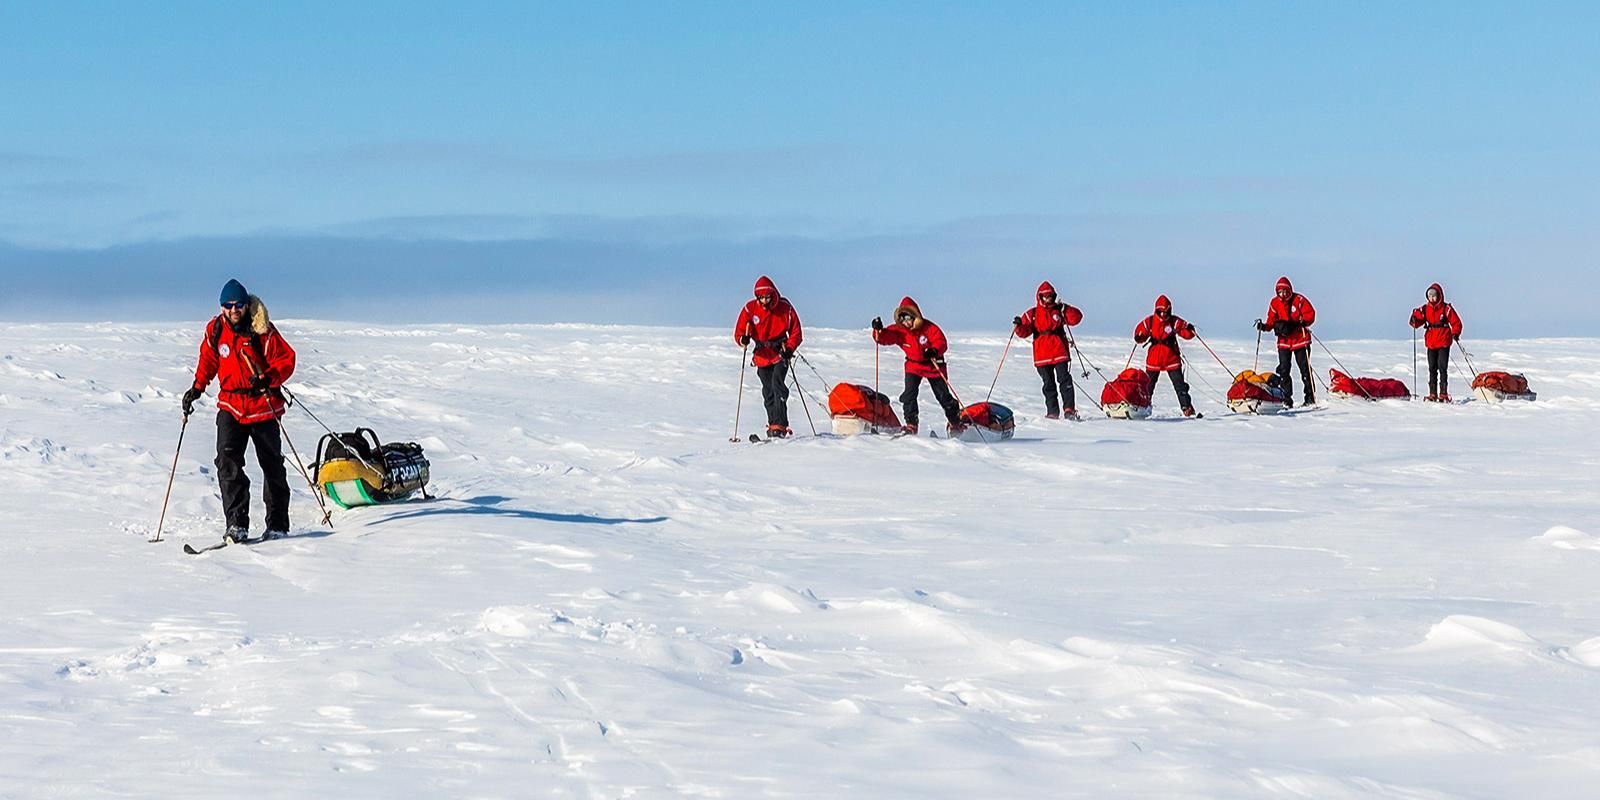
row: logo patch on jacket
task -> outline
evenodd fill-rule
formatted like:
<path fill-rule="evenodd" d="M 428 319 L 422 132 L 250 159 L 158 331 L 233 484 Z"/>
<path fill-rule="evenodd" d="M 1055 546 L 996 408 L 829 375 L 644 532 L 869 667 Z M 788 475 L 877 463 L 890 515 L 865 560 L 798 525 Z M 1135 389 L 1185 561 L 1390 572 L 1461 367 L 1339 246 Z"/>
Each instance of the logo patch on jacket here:
<path fill-rule="evenodd" d="M 219 355 L 224 358 L 230 357 L 231 351 L 229 345 L 225 343 L 221 343 L 218 348 Z"/>

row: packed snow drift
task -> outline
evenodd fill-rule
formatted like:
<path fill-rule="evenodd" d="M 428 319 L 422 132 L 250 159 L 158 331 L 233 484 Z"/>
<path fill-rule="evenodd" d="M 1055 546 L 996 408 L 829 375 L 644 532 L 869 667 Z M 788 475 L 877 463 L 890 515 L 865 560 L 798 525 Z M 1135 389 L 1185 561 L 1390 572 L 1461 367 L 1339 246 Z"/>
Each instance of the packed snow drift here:
<path fill-rule="evenodd" d="M 1150 420 L 1113 420 L 1084 407 L 1123 365 L 1124 340 L 1079 339 L 1104 374 L 1078 378 L 1079 422 L 1044 420 L 1037 375 L 1025 357 L 1008 363 L 991 398 L 984 398 L 1006 336 L 952 334 L 948 365 L 963 402 L 993 401 L 1015 411 L 1013 438 L 986 442 L 830 433 L 829 386 L 801 364 L 788 442 L 729 443 L 763 426 L 758 392 L 745 388 L 744 430 L 732 429 L 741 355 L 724 330 L 575 326 L 386 327 L 290 320 L 277 323 L 300 356 L 291 387 L 307 408 L 340 432 L 367 426 L 426 450 L 435 497 L 334 511 L 330 530 L 294 465 L 290 538 L 185 556 L 180 546 L 216 543 L 224 527 L 214 474 L 214 395 L 187 426 L 162 542 L 152 544 L 202 324 L 0 325 L 0 574 L 6 606 L 0 633 L 0 796 L 583 797 L 1230 797 L 1589 797 L 1600 784 L 1600 455 L 1600 344 L 1593 340 L 1466 341 L 1479 367 L 1516 371 L 1538 388 L 1538 403 L 1383 403 L 1325 398 L 1315 413 L 1231 414 L 1225 405 L 1234 370 L 1252 368 L 1253 340 L 1211 341 L 1227 368 L 1189 352 L 1186 375 L 1203 419 L 1182 419 L 1169 384 L 1155 387 Z M 866 331 L 811 330 L 801 351 L 825 380 L 873 386 L 873 345 Z M 1411 376 L 1411 341 L 1327 341 L 1353 374 Z M 326 431 L 291 407 L 286 431 L 304 459 Z M 880 390 L 898 395 L 899 360 L 885 358 Z M 1470 378 L 1451 369 L 1456 395 L 1469 396 Z M 924 421 L 942 417 L 924 391 Z M 262 527 L 258 480 L 251 523 Z"/>

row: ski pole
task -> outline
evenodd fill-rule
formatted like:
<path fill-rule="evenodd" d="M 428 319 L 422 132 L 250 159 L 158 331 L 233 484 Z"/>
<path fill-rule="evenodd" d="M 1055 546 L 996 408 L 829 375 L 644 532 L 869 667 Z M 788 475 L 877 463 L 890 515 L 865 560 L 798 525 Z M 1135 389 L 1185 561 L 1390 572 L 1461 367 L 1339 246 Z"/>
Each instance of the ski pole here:
<path fill-rule="evenodd" d="M 1004 348 L 993 380 L 985 401 L 986 403 L 991 398 L 1007 356 L 1012 342 L 1015 338 L 1015 330 L 1013 330 Z"/>
<path fill-rule="evenodd" d="M 1131 367 L 1131 361 L 1134 354 L 1136 353 L 1140 343 L 1136 341 L 1130 352 L 1125 365 L 1125 370 Z"/>
<path fill-rule="evenodd" d="M 1326 346 L 1313 331 L 1312 336 L 1316 343 L 1324 349 L 1324 350 L 1342 371 L 1349 377 L 1369 400 L 1376 400 L 1365 387 L 1360 384 L 1355 375 L 1351 373 L 1333 353 Z M 1331 394 L 1331 389 L 1328 389 L 1329 394 Z M 1323 387 L 1327 388 L 1326 383 Z"/>
<path fill-rule="evenodd" d="M 728 441 L 735 443 L 740 442 L 739 431 L 739 424 L 742 407 L 742 395 L 745 379 L 745 367 L 748 362 L 749 341 L 747 340 L 743 347 L 741 358 L 741 366 L 737 400 L 736 401 L 736 414 L 733 434 Z"/>
<path fill-rule="evenodd" d="M 306 480 L 323 515 L 322 522 L 332 529 L 331 514 L 324 501 L 320 490 L 310 476 L 299 456 L 297 451 L 287 433 L 286 427 L 282 423 L 282 416 L 280 412 L 275 418 L 284 441 L 288 444 L 298 470 Z"/>
<path fill-rule="evenodd" d="M 965 417 L 965 405 L 960 399 L 939 360 L 932 360 L 931 362 L 945 384 L 952 397 L 962 410 L 961 414 L 958 415 L 958 419 Z M 982 426 L 974 424 L 973 427 L 977 430 L 980 440 L 987 444 L 989 443 L 983 433 Z"/>
<path fill-rule="evenodd" d="M 873 387 L 875 394 L 882 394 L 879 390 L 879 381 L 880 345 L 874 337 L 874 383 Z"/>
<path fill-rule="evenodd" d="M 797 390 L 801 396 L 801 403 L 814 437 L 818 435 L 809 410 L 808 398 L 798 379 L 798 375 L 791 368 L 790 376 Z"/>
<path fill-rule="evenodd" d="M 1413 330 L 1413 380 L 1411 390 L 1414 397 L 1417 393 L 1417 387 L 1419 374 L 1418 351 L 1418 329 L 1414 327 Z"/>
<path fill-rule="evenodd" d="M 169 479 L 157 528 L 154 537 L 147 541 L 154 543 L 162 541 L 161 536 L 164 525 L 164 519 L 170 497 L 183 440 L 190 414 L 184 413 L 171 473 Z"/>
<path fill-rule="evenodd" d="M 1258 327 L 1252 371 L 1253 372 L 1259 371 L 1259 356 L 1262 337 L 1262 332 Z"/>
<path fill-rule="evenodd" d="M 1478 377 L 1478 373 L 1475 367 L 1472 363 L 1470 355 L 1465 349 L 1464 345 L 1460 341 L 1459 337 L 1453 337 L 1453 342 L 1459 349 L 1469 369 L 1472 373 L 1474 380 Z"/>
<path fill-rule="evenodd" d="M 1109 380 L 1099 368 L 1091 362 L 1083 352 L 1080 346 L 1076 343 L 1069 326 L 1065 328 L 1067 338 L 1070 348 L 1076 350 L 1081 360 L 1089 369 L 1093 369 L 1095 373 L 1099 374 L 1102 379 Z M 1081 377 L 1087 378 L 1089 374 L 1088 369 L 1081 372 Z"/>
<path fill-rule="evenodd" d="M 1231 381 L 1235 373 L 1232 372 L 1202 337 L 1191 326 L 1190 330 L 1194 333 L 1195 337 L 1222 367 L 1228 375 Z"/>

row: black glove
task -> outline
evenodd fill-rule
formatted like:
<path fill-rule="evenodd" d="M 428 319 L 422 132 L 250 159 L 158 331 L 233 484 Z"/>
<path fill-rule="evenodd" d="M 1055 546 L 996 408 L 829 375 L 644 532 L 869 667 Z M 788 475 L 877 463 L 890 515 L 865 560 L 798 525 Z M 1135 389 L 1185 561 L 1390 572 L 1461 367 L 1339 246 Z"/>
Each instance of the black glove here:
<path fill-rule="evenodd" d="M 256 394 L 265 394 L 270 387 L 270 378 L 264 374 L 252 376 L 249 386 Z"/>
<path fill-rule="evenodd" d="M 182 395 L 182 411 L 185 416 L 191 415 L 194 410 L 193 405 L 194 401 L 203 395 L 203 391 L 197 387 L 192 387 Z"/>
<path fill-rule="evenodd" d="M 753 339 L 747 334 L 745 334 L 740 336 L 738 341 L 741 346 L 747 347 Z"/>
<path fill-rule="evenodd" d="M 871 328 L 876 331 L 881 331 L 884 327 L 881 317 L 875 317 L 871 322 Z"/>
<path fill-rule="evenodd" d="M 937 362 L 942 359 L 940 353 L 932 347 L 924 348 L 923 355 L 926 360 L 930 362 Z"/>
<path fill-rule="evenodd" d="M 795 351 L 786 345 L 779 344 L 777 348 L 780 357 L 786 360 L 791 359 L 794 355 Z"/>
<path fill-rule="evenodd" d="M 1020 327 L 1023 321 L 1020 316 L 1013 317 L 1012 323 L 1014 327 Z"/>
<path fill-rule="evenodd" d="M 1147 341 L 1151 338 L 1148 334 L 1141 333 L 1135 335 L 1134 339 L 1136 343 L 1141 344 Z"/>
<path fill-rule="evenodd" d="M 1270 329 L 1264 322 L 1263 320 L 1258 318 L 1254 323 L 1255 327 L 1258 331 L 1264 332 Z"/>

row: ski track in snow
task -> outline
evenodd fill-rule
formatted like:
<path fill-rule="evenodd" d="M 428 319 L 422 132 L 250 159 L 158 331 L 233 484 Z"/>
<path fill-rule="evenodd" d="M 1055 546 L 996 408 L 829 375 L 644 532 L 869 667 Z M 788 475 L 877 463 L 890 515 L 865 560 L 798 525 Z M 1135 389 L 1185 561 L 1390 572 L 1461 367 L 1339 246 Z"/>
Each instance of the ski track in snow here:
<path fill-rule="evenodd" d="M 305 482 L 293 474 L 295 538 L 185 557 L 180 544 L 214 542 L 222 523 L 212 466 L 214 390 L 188 428 L 162 543 L 151 544 L 201 325 L 0 325 L 0 563 L 8 613 L 0 625 L 0 796 L 59 796 L 1038 797 L 1591 797 L 1600 780 L 1600 601 L 1593 590 L 1600 554 L 1594 437 L 1600 369 L 1593 339 L 1473 343 L 1477 366 L 1525 371 L 1541 400 L 1520 405 L 1331 402 L 1318 414 L 1279 418 L 1230 416 L 1212 389 L 1228 381 L 1201 348 L 1187 353 L 1202 420 L 1179 421 L 1169 385 L 1157 389 L 1157 420 L 1127 423 L 1093 416 L 1101 378 L 1079 379 L 1081 423 L 1046 422 L 1026 352 L 1014 352 L 993 398 L 1019 412 L 1017 439 L 993 445 L 881 437 L 728 444 L 740 354 L 721 330 L 572 326 L 376 326 L 289 320 L 280 325 L 300 356 L 293 389 L 326 423 L 425 445 L 439 500 L 334 513 L 336 531 L 319 530 Z M 803 352 L 827 378 L 870 383 L 872 353 L 864 332 L 816 330 Z M 981 399 L 1005 339 L 954 336 L 952 372 L 967 402 Z M 1355 372 L 1405 377 L 1408 342 L 1328 342 Z M 321 429 L 294 409 L 286 424 L 302 458 L 311 459 Z M 1127 347 L 1115 339 L 1080 342 L 1106 373 Z M 1250 366 L 1252 341 L 1211 343 L 1233 369 Z M 750 374 L 741 434 L 760 428 L 759 390 Z M 885 351 L 883 387 L 899 392 L 898 362 Z M 826 393 L 803 363 L 795 370 L 808 393 Z M 790 400 L 795 430 L 809 432 L 798 395 Z"/>

